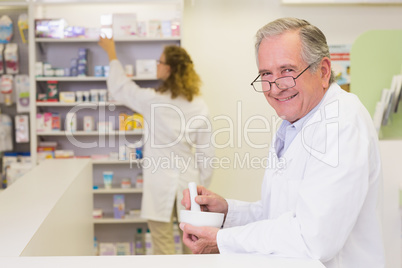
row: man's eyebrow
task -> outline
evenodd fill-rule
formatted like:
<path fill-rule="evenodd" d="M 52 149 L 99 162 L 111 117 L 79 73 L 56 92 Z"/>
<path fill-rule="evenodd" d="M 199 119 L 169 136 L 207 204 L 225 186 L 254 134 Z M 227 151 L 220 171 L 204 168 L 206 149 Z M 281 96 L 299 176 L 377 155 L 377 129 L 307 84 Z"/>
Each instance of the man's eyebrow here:
<path fill-rule="evenodd" d="M 260 74 L 265 72 L 269 72 L 269 70 L 265 69 L 260 69 L 259 72 Z"/>
<path fill-rule="evenodd" d="M 289 68 L 293 69 L 297 69 L 297 66 L 292 64 L 284 64 L 280 66 L 279 69 L 281 70 Z M 260 69 L 259 72 L 260 74 L 266 72 L 273 72 L 267 69 Z"/>

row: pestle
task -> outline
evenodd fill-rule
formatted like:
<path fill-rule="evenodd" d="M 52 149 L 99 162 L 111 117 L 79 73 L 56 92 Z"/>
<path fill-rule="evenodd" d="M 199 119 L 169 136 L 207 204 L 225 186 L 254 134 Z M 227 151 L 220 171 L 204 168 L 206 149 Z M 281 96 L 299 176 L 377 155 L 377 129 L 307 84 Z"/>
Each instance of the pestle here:
<path fill-rule="evenodd" d="M 188 184 L 190 195 L 191 207 L 191 211 L 196 211 L 200 212 L 201 210 L 200 206 L 197 202 L 196 204 L 195 197 L 198 195 L 197 190 L 197 186 L 195 182 L 191 182 Z"/>
<path fill-rule="evenodd" d="M 222 224 L 224 216 L 224 213 L 205 212 L 201 211 L 200 205 L 195 202 L 195 197 L 198 195 L 197 190 L 197 185 L 195 182 L 191 182 L 188 184 L 189 192 L 190 192 L 191 210 L 180 210 L 180 222 L 188 223 L 194 226 L 208 226 L 220 228 Z"/>

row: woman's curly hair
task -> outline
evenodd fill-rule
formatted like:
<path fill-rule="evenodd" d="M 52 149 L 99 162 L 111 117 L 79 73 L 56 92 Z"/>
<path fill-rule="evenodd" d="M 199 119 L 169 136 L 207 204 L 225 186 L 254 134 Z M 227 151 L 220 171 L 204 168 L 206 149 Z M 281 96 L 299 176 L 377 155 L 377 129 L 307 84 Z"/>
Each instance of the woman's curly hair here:
<path fill-rule="evenodd" d="M 181 95 L 189 101 L 193 101 L 193 97 L 200 94 L 200 88 L 201 82 L 200 78 L 196 72 L 195 72 L 193 63 L 189 55 L 186 50 L 180 47 L 173 45 L 169 45 L 171 46 L 166 46 L 163 52 L 165 56 L 165 60 L 167 65 L 169 65 L 171 70 L 170 75 L 161 85 L 158 89 L 159 92 L 171 91 L 171 98 L 173 99 Z"/>

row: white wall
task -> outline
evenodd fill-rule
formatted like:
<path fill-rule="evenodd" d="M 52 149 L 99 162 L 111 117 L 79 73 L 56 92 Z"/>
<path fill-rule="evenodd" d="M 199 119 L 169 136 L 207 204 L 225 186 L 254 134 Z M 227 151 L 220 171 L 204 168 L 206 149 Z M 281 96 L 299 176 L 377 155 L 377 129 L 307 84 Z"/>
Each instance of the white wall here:
<path fill-rule="evenodd" d="M 248 118 L 257 115 L 262 115 L 268 119 L 272 129 L 279 124 L 273 110 L 268 104 L 262 94 L 255 93 L 250 86 L 251 81 L 256 77 L 257 73 L 254 57 L 254 34 L 260 27 L 277 18 L 287 16 L 304 18 L 319 27 L 326 35 L 329 44 L 352 44 L 358 36 L 368 30 L 377 29 L 402 29 L 402 23 L 400 19 L 402 12 L 402 5 L 281 5 L 280 0 L 185 0 L 183 28 L 183 45 L 189 52 L 203 81 L 203 94 L 210 108 L 212 117 L 217 119 L 213 124 L 215 131 L 221 131 L 216 136 L 217 143 L 223 145 L 230 139 L 227 128 L 230 126 L 227 120 L 215 116 L 227 115 L 232 118 L 236 130 L 234 137 L 235 143 L 233 147 L 227 146 L 216 151 L 219 158 L 230 157 L 232 161 L 231 169 L 220 168 L 215 171 L 211 189 L 229 198 L 238 198 L 250 201 L 258 200 L 260 196 L 260 185 L 263 174 L 263 168 L 246 168 L 234 167 L 235 154 L 243 155 L 249 152 L 251 156 L 261 158 L 267 156 L 267 148 L 258 149 L 246 144 L 244 135 L 238 135 L 238 125 L 244 126 Z M 252 134 L 249 139 L 255 144 L 270 144 L 272 132 L 266 133 Z M 255 119 L 250 126 L 259 128 L 264 127 L 263 121 Z M 236 107 L 241 104 L 241 111 Z M 238 144 L 239 139 L 243 144 Z M 240 113 L 242 118 L 238 120 Z"/>

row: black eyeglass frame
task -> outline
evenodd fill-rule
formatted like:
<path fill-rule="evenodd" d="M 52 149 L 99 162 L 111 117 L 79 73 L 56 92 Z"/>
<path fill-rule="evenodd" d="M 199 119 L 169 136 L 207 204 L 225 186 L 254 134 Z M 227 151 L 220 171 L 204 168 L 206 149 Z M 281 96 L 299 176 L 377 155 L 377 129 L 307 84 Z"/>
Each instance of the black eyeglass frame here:
<path fill-rule="evenodd" d="M 276 84 L 276 85 L 279 89 L 283 90 L 295 87 L 296 85 L 296 79 L 300 77 L 304 72 L 312 66 L 312 64 L 311 64 L 306 67 L 300 74 L 295 77 L 291 76 L 286 76 L 280 77 L 276 79 L 272 82 L 271 82 L 267 80 L 259 80 L 262 82 L 268 82 L 270 86 L 269 89 L 270 90 L 266 90 L 258 91 L 254 86 L 254 82 L 258 81 L 256 80 L 262 75 L 260 74 L 255 78 L 251 84 L 251 85 L 256 92 L 267 92 L 271 90 L 272 86 L 272 84 Z M 294 84 L 293 86 L 284 88 L 279 87 L 277 83 L 277 80 L 285 78 L 289 78 L 287 77 L 293 78 Z"/>
<path fill-rule="evenodd" d="M 169 65 L 167 63 L 160 60 L 156 60 L 157 62 L 157 64 Z"/>

